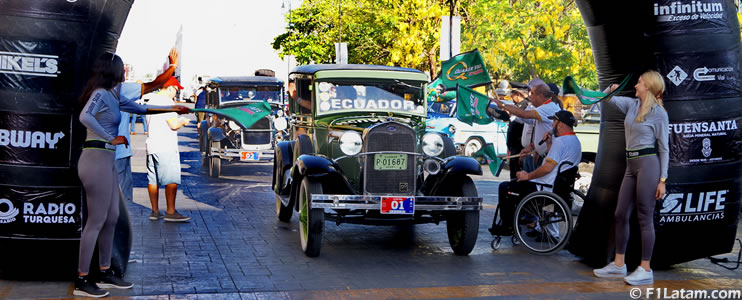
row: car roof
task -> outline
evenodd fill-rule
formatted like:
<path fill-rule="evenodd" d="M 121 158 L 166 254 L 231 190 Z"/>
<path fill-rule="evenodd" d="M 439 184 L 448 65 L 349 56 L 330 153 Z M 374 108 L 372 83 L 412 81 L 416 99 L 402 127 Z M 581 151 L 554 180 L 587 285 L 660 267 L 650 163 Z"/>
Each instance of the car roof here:
<path fill-rule="evenodd" d="M 421 71 L 416 69 L 399 67 L 378 65 L 352 64 L 312 64 L 308 65 L 297 66 L 291 73 L 313 74 L 320 71 L 331 70 L 368 70 L 391 71 L 397 71 L 406 72 L 426 74 Z"/>
<path fill-rule="evenodd" d="M 210 78 L 209 81 L 215 83 L 219 86 L 241 86 L 245 85 L 268 86 L 283 86 L 283 81 L 275 77 L 261 76 L 219 76 Z"/>

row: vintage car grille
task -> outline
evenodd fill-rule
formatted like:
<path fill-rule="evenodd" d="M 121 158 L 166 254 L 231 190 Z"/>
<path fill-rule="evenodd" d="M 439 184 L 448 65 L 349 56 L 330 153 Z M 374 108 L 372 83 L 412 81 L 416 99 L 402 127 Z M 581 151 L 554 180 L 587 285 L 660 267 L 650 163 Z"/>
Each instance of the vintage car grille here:
<path fill-rule="evenodd" d="M 255 123 L 248 129 L 243 131 L 243 144 L 252 145 L 262 145 L 271 143 L 271 119 L 268 117 L 261 119 Z"/>
<path fill-rule="evenodd" d="M 365 156 L 364 169 L 364 193 L 372 194 L 414 195 L 416 189 L 415 171 L 416 161 L 416 155 L 407 154 L 407 165 L 406 169 L 400 170 L 374 170 L 374 159 L 376 154 L 370 154 Z M 412 153 L 416 152 L 416 134 L 413 129 L 405 125 L 393 122 L 378 125 L 370 129 L 366 135 L 364 143 L 365 152 L 388 151 L 395 151 Z"/>

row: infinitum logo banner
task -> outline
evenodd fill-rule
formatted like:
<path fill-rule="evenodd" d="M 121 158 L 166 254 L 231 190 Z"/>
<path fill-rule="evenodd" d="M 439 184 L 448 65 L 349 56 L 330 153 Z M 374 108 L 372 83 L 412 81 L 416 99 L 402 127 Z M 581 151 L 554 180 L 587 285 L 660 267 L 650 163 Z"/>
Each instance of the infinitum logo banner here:
<path fill-rule="evenodd" d="M 695 31 L 700 32 L 727 33 L 731 30 L 726 23 L 727 19 L 726 14 L 726 5 L 725 0 L 660 0 L 653 3 L 653 14 L 656 18 L 658 32 L 680 33 L 686 33 Z"/>

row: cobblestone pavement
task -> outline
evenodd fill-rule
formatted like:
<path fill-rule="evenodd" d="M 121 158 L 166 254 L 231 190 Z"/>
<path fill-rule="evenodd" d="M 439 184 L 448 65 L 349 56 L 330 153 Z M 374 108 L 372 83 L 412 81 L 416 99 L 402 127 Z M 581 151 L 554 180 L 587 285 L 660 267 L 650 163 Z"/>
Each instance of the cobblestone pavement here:
<path fill-rule="evenodd" d="M 553 256 L 533 255 L 505 240 L 500 251 L 490 249 L 491 235 L 486 231 L 491 222 L 497 200 L 496 188 L 501 178 L 483 176 L 475 179 L 480 195 L 485 198 L 485 208 L 480 217 L 479 239 L 471 255 L 464 257 L 454 256 L 448 244 L 445 225 L 428 224 L 411 226 L 368 226 L 326 223 L 325 241 L 320 258 L 308 258 L 300 250 L 296 213 L 290 223 L 282 223 L 275 217 L 275 199 L 270 187 L 272 164 L 224 165 L 221 179 L 212 179 L 201 171 L 194 123 L 180 132 L 180 141 L 183 182 L 178 192 L 176 205 L 179 211 L 194 218 L 187 224 L 174 224 L 148 220 L 149 202 L 146 192 L 146 171 L 144 163 L 144 136 L 140 134 L 132 137 L 135 156 L 132 161 L 135 183 L 134 203 L 128 204 L 134 238 L 132 256 L 126 279 L 135 283 L 134 289 L 112 291 L 113 296 L 138 299 L 363 299 L 511 297 L 522 298 L 607 298 L 626 299 L 631 289 L 619 280 L 604 280 L 593 277 L 590 268 L 565 250 Z M 670 269 L 656 271 L 654 288 L 719 289 L 742 288 L 742 270 L 730 271 L 711 264 L 705 259 L 677 265 Z M 0 280 L 0 298 L 72 298 L 72 281 L 52 282 Z M 164 209 L 164 191 L 161 191 L 161 205 Z"/>

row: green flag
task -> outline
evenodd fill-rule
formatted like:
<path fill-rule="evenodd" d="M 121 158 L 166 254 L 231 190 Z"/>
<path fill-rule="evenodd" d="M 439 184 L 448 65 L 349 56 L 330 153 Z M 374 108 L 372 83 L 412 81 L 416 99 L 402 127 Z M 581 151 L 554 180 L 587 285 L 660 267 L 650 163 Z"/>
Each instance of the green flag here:
<path fill-rule="evenodd" d="M 446 61 L 441 63 L 441 72 L 436 80 L 440 80 L 447 90 L 454 89 L 457 84 L 471 88 L 490 84 L 492 81 L 480 54 L 478 50 L 476 49 L 471 51 L 459 54 Z"/>
<path fill-rule="evenodd" d="M 491 118 L 487 114 L 487 110 L 489 102 L 489 98 L 485 95 L 464 86 L 458 85 L 457 88 L 457 102 L 456 115 L 459 120 L 470 125 L 473 123 L 482 124 L 488 124 L 492 122 Z"/>
<path fill-rule="evenodd" d="M 597 91 L 593 91 L 582 89 L 575 81 L 573 77 L 569 76 L 565 77 L 562 88 L 564 94 L 575 94 L 582 104 L 586 105 L 590 105 L 606 99 L 611 97 L 615 95 L 623 89 L 627 85 L 631 77 L 632 77 L 630 73 L 620 84 L 618 88 L 609 94 L 607 94 Z"/>
<path fill-rule="evenodd" d="M 428 102 L 433 103 L 447 102 L 451 100 L 456 99 L 456 91 L 446 91 L 446 87 L 443 84 L 440 78 L 438 78 L 433 81 L 427 85 L 426 90 L 428 91 L 427 96 Z"/>
<path fill-rule="evenodd" d="M 499 174 L 503 165 L 503 160 L 496 156 L 495 149 L 492 143 L 487 144 L 478 151 L 471 155 L 475 158 L 478 157 L 483 157 L 487 162 L 489 166 L 491 172 L 493 176 L 499 176 Z"/>
<path fill-rule="evenodd" d="M 271 108 L 269 104 L 265 101 L 261 102 L 255 103 L 239 107 L 235 107 L 219 109 L 192 109 L 191 112 L 203 112 L 215 114 L 229 119 L 235 122 L 243 128 L 248 128 L 262 118 L 270 114 Z"/>

